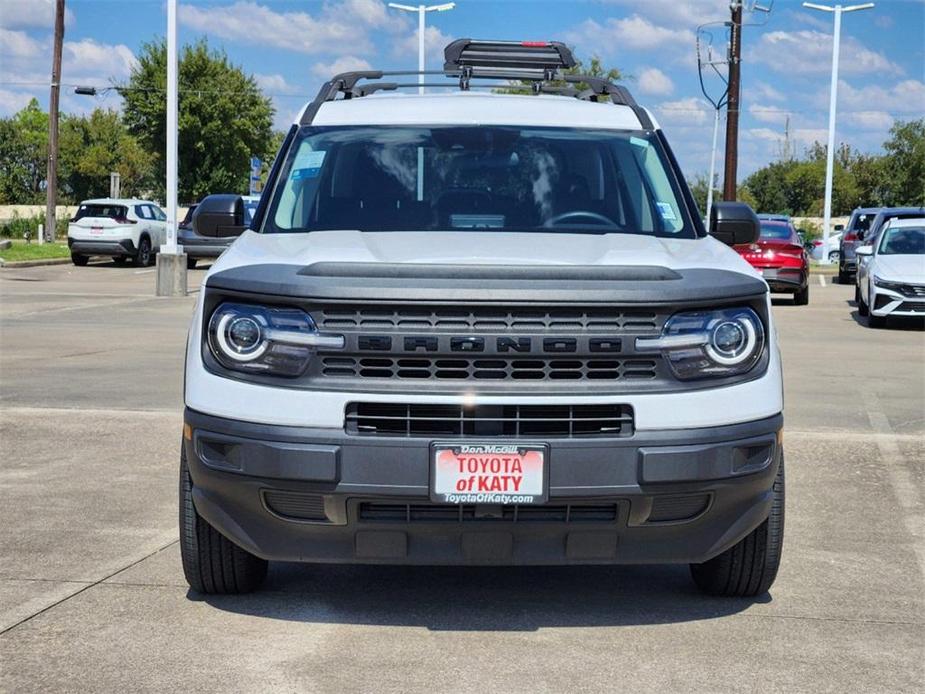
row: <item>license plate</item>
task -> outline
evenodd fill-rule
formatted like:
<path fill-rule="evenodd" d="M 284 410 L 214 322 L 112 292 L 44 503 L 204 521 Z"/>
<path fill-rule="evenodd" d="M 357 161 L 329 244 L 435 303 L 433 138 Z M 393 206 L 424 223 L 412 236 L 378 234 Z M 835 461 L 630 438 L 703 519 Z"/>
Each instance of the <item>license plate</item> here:
<path fill-rule="evenodd" d="M 779 274 L 778 273 L 777 269 L 763 269 L 761 274 L 765 277 L 775 277 Z"/>
<path fill-rule="evenodd" d="M 103 231 L 103 227 L 91 227 L 90 230 L 90 234 L 93 235 L 102 235 Z"/>
<path fill-rule="evenodd" d="M 464 504 L 533 504 L 546 502 L 548 495 L 548 448 L 543 444 L 434 443 L 431 448 L 431 499 L 441 503 Z"/>

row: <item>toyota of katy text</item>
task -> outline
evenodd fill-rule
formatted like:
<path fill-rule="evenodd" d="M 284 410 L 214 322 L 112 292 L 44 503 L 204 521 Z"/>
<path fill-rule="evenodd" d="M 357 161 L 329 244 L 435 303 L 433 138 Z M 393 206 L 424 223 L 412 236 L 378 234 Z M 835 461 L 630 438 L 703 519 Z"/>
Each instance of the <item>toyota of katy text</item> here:
<path fill-rule="evenodd" d="M 625 88 L 600 78 L 566 73 L 576 62 L 562 43 L 460 41 L 446 46 L 444 76 L 423 95 L 401 91 L 416 86 L 417 73 L 352 72 L 333 77 L 297 118 L 280 149 L 252 223 L 211 267 L 202 284 L 188 339 L 180 478 L 181 555 L 186 579 L 198 593 L 236 593 L 257 588 L 271 560 L 371 564 L 524 565 L 654 563 L 689 564 L 695 584 L 712 595 L 751 596 L 766 592 L 777 574 L 783 539 L 784 489 L 781 364 L 766 281 L 730 246 L 758 240 L 759 220 L 746 204 L 716 203 L 707 232 L 662 130 Z M 482 91 L 524 79 L 527 93 Z"/>

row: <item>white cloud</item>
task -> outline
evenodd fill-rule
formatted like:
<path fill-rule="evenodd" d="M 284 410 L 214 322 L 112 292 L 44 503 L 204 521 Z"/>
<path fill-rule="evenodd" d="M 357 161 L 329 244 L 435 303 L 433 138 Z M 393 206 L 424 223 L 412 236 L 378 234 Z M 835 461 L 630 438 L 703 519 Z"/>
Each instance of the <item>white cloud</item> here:
<path fill-rule="evenodd" d="M 10 8 L 16 0 L 0 0 L 0 2 L 7 4 L 7 8 L 0 12 L 0 26 L 6 27 L 39 28 L 53 31 L 55 19 L 55 5 L 54 0 L 28 0 L 17 2 L 14 10 Z M 70 9 L 65 8 L 65 26 L 69 25 L 73 22 L 74 16 Z"/>
<path fill-rule="evenodd" d="M 773 31 L 763 34 L 748 58 L 766 65 L 773 70 L 784 74 L 827 73 L 831 70 L 832 35 L 814 30 L 799 30 L 795 31 Z M 842 38 L 840 70 L 845 74 L 861 74 L 896 75 L 904 73 L 902 68 L 888 59 L 881 53 L 873 51 L 851 36 Z"/>
<path fill-rule="evenodd" d="M 662 125 L 671 124 L 682 126 L 700 125 L 705 124 L 712 115 L 711 109 L 702 98 L 689 97 L 678 100 L 663 102 L 657 106 L 655 110 Z"/>
<path fill-rule="evenodd" d="M 3 28 L 0 28 L 0 46 L 2 46 L 2 54 L 5 60 L 21 58 L 34 58 L 44 53 L 43 46 L 36 40 L 23 31 L 16 31 Z"/>
<path fill-rule="evenodd" d="M 430 25 L 425 27 L 425 57 L 428 69 L 435 69 L 443 66 L 443 51 L 445 46 L 452 41 L 452 37 L 444 33 L 436 26 Z M 393 43 L 393 54 L 407 59 L 409 63 L 406 67 L 416 69 L 418 64 L 417 60 L 419 45 L 417 31 L 407 32 L 405 37 Z"/>
<path fill-rule="evenodd" d="M 704 23 L 719 20 L 725 20 L 729 18 L 729 0 L 647 0 L 643 2 L 636 0 L 607 0 L 607 4 L 629 7 L 636 13 L 654 20 L 661 24 L 678 27 L 693 28 Z"/>
<path fill-rule="evenodd" d="M 856 111 L 869 109 L 891 111 L 907 118 L 912 118 L 925 112 L 925 82 L 913 79 L 899 81 L 891 86 L 882 86 L 878 83 L 856 88 L 844 80 L 840 80 L 838 89 L 839 109 Z M 825 103 L 827 108 L 828 99 L 826 94 Z"/>
<path fill-rule="evenodd" d="M 412 24 L 407 18 L 388 11 L 386 5 L 376 0 L 350 0 L 337 4 L 324 4 L 316 15 L 301 11 L 280 12 L 250 0 L 239 0 L 231 5 L 207 7 L 185 3 L 180 6 L 180 21 L 186 26 L 218 37 L 296 52 L 337 56 L 372 52 L 373 44 L 370 34 L 371 30 L 395 33 L 409 30 Z"/>
<path fill-rule="evenodd" d="M 565 41 L 578 46 L 587 46 L 604 47 L 602 52 L 611 56 L 619 52 L 624 53 L 629 50 L 644 50 L 657 48 L 675 53 L 680 49 L 685 51 L 692 50 L 695 43 L 694 33 L 688 29 L 675 29 L 658 25 L 636 13 L 627 18 L 607 18 L 603 24 L 589 18 L 565 34 Z"/>
<path fill-rule="evenodd" d="M 366 70 L 371 70 L 372 66 L 365 60 L 355 56 L 348 55 L 335 59 L 334 61 L 326 63 L 322 62 L 315 63 L 311 68 L 312 74 L 325 80 L 337 74 L 344 72 Z"/>
<path fill-rule="evenodd" d="M 290 84 L 281 74 L 268 74 L 254 73 L 254 78 L 261 90 L 267 93 L 274 94 L 281 94 L 290 95 L 299 92 L 298 88 Z"/>
<path fill-rule="evenodd" d="M 63 46 L 62 61 L 62 81 L 72 79 L 72 76 L 87 75 L 92 83 L 106 82 L 111 78 L 120 80 L 128 77 L 137 61 L 131 49 L 124 45 L 101 44 L 91 39 L 84 39 L 74 42 L 65 42 Z"/>
<path fill-rule="evenodd" d="M 886 131 L 891 128 L 896 119 L 889 113 L 881 110 L 866 110 L 868 111 L 851 112 L 844 114 L 844 122 L 860 129 L 867 130 Z"/>
<path fill-rule="evenodd" d="M 757 120 L 764 123 L 769 123 L 783 125 L 786 121 L 788 116 L 788 112 L 778 107 L 774 107 L 757 104 L 749 104 L 748 111 L 751 116 Z"/>
<path fill-rule="evenodd" d="M 640 93 L 654 95 L 670 95 L 674 90 L 674 85 L 671 79 L 663 72 L 657 68 L 646 68 L 640 72 L 638 80 Z"/>
<path fill-rule="evenodd" d="M 32 94 L 20 91 L 12 91 L 0 88 L 0 117 L 5 117 L 14 114 L 26 106 L 33 97 Z"/>
<path fill-rule="evenodd" d="M 772 101 L 784 101 L 788 98 L 782 92 L 770 85 L 757 79 L 755 82 L 747 84 L 745 91 L 747 101 L 754 98 Z"/>

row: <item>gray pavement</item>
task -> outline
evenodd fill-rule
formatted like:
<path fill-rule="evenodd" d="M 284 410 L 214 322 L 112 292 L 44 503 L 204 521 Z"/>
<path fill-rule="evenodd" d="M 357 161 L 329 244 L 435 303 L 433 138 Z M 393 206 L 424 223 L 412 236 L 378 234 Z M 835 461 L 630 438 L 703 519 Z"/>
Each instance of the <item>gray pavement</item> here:
<path fill-rule="evenodd" d="M 194 299 L 155 299 L 153 272 L 99 264 L 80 269 L 64 266 L 0 271 L 0 691 L 470 691 L 887 691 L 923 691 L 925 644 L 925 332 L 917 321 L 875 331 L 858 322 L 849 287 L 814 282 L 810 306 L 775 305 L 786 373 L 787 525 L 783 567 L 771 594 L 754 601 L 707 599 L 693 590 L 684 567 L 482 569 L 330 567 L 273 564 L 265 590 L 251 596 L 199 599 L 185 589 L 176 541 L 176 469 L 181 420 L 182 349 Z M 191 272 L 190 287 L 198 286 L 202 272 Z"/>

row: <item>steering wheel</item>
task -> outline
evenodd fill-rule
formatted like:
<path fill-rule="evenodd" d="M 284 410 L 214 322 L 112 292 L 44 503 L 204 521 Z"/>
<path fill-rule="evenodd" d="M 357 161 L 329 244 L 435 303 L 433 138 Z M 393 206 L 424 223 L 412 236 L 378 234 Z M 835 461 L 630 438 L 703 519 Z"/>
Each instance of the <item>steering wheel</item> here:
<path fill-rule="evenodd" d="M 545 222 L 543 227 L 553 227 L 566 220 L 577 217 L 581 217 L 594 220 L 604 225 L 615 228 L 621 228 L 618 224 L 611 219 L 601 214 L 592 211 L 582 210 L 573 210 L 556 215 Z"/>

